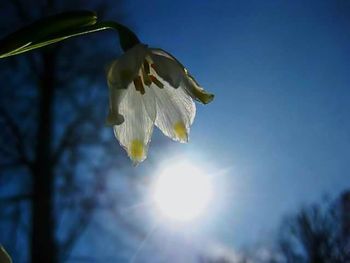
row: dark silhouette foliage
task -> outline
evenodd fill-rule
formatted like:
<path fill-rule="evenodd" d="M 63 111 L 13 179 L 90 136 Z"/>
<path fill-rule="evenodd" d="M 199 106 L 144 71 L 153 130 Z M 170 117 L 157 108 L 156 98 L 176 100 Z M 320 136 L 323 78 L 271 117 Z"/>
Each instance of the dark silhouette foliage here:
<path fill-rule="evenodd" d="M 118 208 L 126 197 L 108 187 L 108 175 L 113 172 L 114 176 L 122 176 L 120 172 L 123 163 L 129 164 L 119 147 L 110 128 L 105 126 L 105 120 L 108 104 L 105 68 L 120 52 L 116 33 L 106 32 L 60 43 L 41 50 L 6 59 L 0 61 L 0 78 L 1 82 L 0 99 L 0 241 L 8 250 L 15 262 L 66 262 L 70 260 L 91 261 L 96 255 L 75 255 L 74 250 L 79 242 L 84 242 L 84 234 L 93 222 L 100 233 L 105 228 L 95 219 L 96 213 L 102 210 L 108 211 L 118 225 L 135 236 L 140 235 L 131 222 L 120 215 Z M 41 17 L 60 12 L 77 9 L 91 9 L 96 11 L 100 17 L 111 17 L 115 20 L 121 19 L 121 1 L 57 1 L 53 0 L 29 1 L 19 0 L 7 1 L 0 2 L 0 20 L 2 36 Z"/>
<path fill-rule="evenodd" d="M 349 225 L 349 221 L 345 220 L 349 214 L 349 192 L 346 192 L 334 202 L 325 201 L 319 204 L 315 204 L 303 208 L 296 214 L 286 218 L 281 227 L 279 243 L 280 250 L 286 262 L 324 263 L 328 262 L 341 263 L 350 262 L 350 249 L 349 245 L 350 237 L 349 233 L 343 230 Z"/>

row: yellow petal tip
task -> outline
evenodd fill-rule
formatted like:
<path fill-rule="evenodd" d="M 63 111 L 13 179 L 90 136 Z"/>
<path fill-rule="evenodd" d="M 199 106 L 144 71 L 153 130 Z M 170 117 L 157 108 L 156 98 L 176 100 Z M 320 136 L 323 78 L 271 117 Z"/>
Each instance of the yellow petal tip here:
<path fill-rule="evenodd" d="M 141 140 L 135 139 L 131 141 L 129 148 L 129 155 L 133 162 L 137 164 L 137 163 L 142 162 L 145 158 L 145 148 L 144 144 Z"/>
<path fill-rule="evenodd" d="M 186 127 L 182 121 L 178 122 L 176 122 L 173 127 L 175 134 L 177 138 L 178 139 L 182 142 L 187 142 L 188 140 L 188 135 Z"/>

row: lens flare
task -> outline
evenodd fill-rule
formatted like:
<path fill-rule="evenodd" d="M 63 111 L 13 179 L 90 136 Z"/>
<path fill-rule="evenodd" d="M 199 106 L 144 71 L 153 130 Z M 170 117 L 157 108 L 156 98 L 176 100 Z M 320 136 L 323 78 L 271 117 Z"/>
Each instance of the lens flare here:
<path fill-rule="evenodd" d="M 213 194 L 211 181 L 208 175 L 198 167 L 187 162 L 176 163 L 172 164 L 163 169 L 157 178 L 154 187 L 153 200 L 157 208 L 163 216 L 176 221 L 190 221 L 203 214 L 210 202 Z"/>

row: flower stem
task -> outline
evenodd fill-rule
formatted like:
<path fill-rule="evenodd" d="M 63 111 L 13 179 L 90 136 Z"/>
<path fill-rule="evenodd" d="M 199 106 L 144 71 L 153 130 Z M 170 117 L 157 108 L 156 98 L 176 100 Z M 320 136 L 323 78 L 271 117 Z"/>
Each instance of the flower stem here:
<path fill-rule="evenodd" d="M 140 43 L 140 41 L 136 35 L 135 33 L 125 26 L 116 22 L 112 21 L 108 21 L 104 22 L 98 23 L 100 26 L 104 26 L 106 30 L 107 29 L 114 29 L 118 31 L 120 40 L 120 43 L 123 50 L 126 51 L 136 45 Z"/>
<path fill-rule="evenodd" d="M 93 12 L 88 13 L 83 11 L 77 11 L 75 13 L 71 11 L 68 15 L 65 13 L 44 19 L 38 21 L 29 27 L 21 29 L 1 40 L 0 41 L 0 58 L 4 58 L 16 55 L 36 49 L 62 41 L 66 39 L 96 32 L 109 29 L 115 30 L 118 32 L 121 46 L 124 52 L 140 42 L 135 33 L 125 26 L 119 23 L 113 21 L 97 22 L 96 17 Z M 74 14 L 77 17 L 73 17 L 75 24 L 72 25 L 71 21 Z"/>

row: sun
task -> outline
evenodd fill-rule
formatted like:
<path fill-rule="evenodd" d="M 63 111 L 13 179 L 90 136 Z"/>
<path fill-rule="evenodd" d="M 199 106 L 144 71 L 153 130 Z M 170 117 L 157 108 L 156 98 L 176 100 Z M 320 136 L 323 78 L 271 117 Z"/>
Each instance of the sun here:
<path fill-rule="evenodd" d="M 213 192 L 211 181 L 209 176 L 203 170 L 191 163 L 181 161 L 183 162 L 175 162 L 162 170 L 156 178 L 153 190 L 153 201 L 157 209 L 161 215 L 171 220 L 183 222 L 191 221 L 204 213 L 208 206 L 212 198 Z"/>

